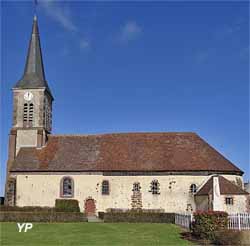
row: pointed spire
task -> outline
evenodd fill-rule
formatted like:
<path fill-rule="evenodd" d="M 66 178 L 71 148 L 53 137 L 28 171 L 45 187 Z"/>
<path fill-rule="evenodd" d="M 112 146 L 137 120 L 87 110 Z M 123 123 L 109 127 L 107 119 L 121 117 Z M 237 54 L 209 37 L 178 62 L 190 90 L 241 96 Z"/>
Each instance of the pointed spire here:
<path fill-rule="evenodd" d="M 40 40 L 38 27 L 37 18 L 35 14 L 33 21 L 32 32 L 29 48 L 26 63 L 24 74 L 24 78 L 26 76 L 35 76 L 40 82 L 44 82 L 45 81 L 45 77 L 43 64 L 41 48 L 40 44 Z"/>
<path fill-rule="evenodd" d="M 45 77 L 41 48 L 40 41 L 38 25 L 37 18 L 35 14 L 34 16 L 32 30 L 31 38 L 30 40 L 28 52 L 26 60 L 26 63 L 23 76 L 18 82 L 15 87 L 16 88 L 39 88 L 44 87 L 48 89 L 50 91 L 47 83 Z"/>

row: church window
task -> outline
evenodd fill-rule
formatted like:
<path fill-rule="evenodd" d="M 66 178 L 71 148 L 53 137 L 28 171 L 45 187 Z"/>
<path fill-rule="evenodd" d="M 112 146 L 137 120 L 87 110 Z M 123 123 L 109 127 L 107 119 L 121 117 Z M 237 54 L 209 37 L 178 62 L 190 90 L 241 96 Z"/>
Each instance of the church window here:
<path fill-rule="evenodd" d="M 102 182 L 102 195 L 109 195 L 109 191 L 110 193 L 109 188 L 109 181 L 105 180 Z"/>
<path fill-rule="evenodd" d="M 24 104 L 23 115 L 23 120 L 24 124 L 27 123 L 28 111 L 28 104 L 26 103 Z"/>
<path fill-rule="evenodd" d="M 65 177 L 62 179 L 61 186 L 61 196 L 64 197 L 73 197 L 73 193 L 74 187 L 73 179 L 69 177 Z"/>
<path fill-rule="evenodd" d="M 33 119 L 34 107 L 33 103 L 25 103 L 23 109 L 23 121 L 24 127 L 31 127 L 33 122 Z"/>
<path fill-rule="evenodd" d="M 197 188 L 196 184 L 191 184 L 190 187 L 190 192 L 194 194 L 195 192 L 196 194 Z"/>
<path fill-rule="evenodd" d="M 232 197 L 226 197 L 225 200 L 225 204 L 228 205 L 233 205 L 233 201 L 234 202 Z"/>
<path fill-rule="evenodd" d="M 140 191 L 141 187 L 140 188 L 140 183 L 139 182 L 135 182 L 133 185 L 133 190 L 131 191 Z"/>
<path fill-rule="evenodd" d="M 150 191 L 151 192 L 153 193 L 151 194 L 160 194 L 159 189 L 160 191 L 160 185 L 158 181 L 159 180 L 154 180 L 151 182 Z"/>
<path fill-rule="evenodd" d="M 32 102 L 29 106 L 29 122 L 32 122 L 33 120 L 33 108 L 34 110 Z"/>

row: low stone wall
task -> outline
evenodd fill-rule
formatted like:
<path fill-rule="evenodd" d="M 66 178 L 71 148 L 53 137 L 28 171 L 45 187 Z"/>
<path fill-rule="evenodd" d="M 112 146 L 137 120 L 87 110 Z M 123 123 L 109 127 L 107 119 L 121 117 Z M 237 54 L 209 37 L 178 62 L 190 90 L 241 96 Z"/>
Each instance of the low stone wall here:
<path fill-rule="evenodd" d="M 215 237 L 214 244 L 217 245 L 226 245 L 224 246 L 233 245 L 245 245 L 245 246 L 249 245 L 250 239 L 250 230 L 238 231 L 240 230 L 227 230 L 223 231 L 219 231 L 215 233 Z"/>
<path fill-rule="evenodd" d="M 241 233 L 240 240 L 242 245 L 249 245 L 250 239 L 250 230 L 245 230 L 247 231 L 241 231 L 241 232 L 240 235 Z"/>
<path fill-rule="evenodd" d="M 84 213 L 76 212 L 33 212 L 13 211 L 0 211 L 0 222 L 88 222 Z"/>
<path fill-rule="evenodd" d="M 109 212 L 105 213 L 99 214 L 99 218 L 100 216 L 104 221 L 105 222 L 120 222 L 139 223 L 174 223 L 175 219 L 175 214 L 173 213 L 158 213 L 150 212 L 152 213 L 146 212 L 119 212 L 111 213 L 113 212 Z"/>

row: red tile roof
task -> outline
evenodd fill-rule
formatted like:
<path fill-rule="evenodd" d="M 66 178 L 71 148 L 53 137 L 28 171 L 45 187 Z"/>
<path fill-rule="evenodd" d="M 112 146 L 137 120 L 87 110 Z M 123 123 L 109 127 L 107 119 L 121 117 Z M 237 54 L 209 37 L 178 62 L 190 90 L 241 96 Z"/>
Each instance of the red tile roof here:
<path fill-rule="evenodd" d="M 240 194 L 245 195 L 249 194 L 241 188 L 232 182 L 228 180 L 222 176 L 219 176 L 219 180 L 220 192 L 221 195 L 242 195 Z M 211 177 L 202 187 L 196 194 L 197 195 L 195 196 L 212 194 L 213 190 L 213 177 Z"/>
<path fill-rule="evenodd" d="M 12 166 L 11 171 L 204 171 L 227 172 L 236 172 L 242 174 L 243 172 L 209 145 L 195 133 L 122 133 L 118 134 L 88 135 L 75 136 L 69 135 L 62 136 L 50 135 L 46 146 L 40 149 L 27 147 L 21 148 Z"/>

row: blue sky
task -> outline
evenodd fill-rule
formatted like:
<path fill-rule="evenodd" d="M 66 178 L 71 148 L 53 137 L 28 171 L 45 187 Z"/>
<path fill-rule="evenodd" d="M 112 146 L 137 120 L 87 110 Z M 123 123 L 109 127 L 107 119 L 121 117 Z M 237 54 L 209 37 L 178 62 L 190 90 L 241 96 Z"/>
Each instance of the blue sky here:
<path fill-rule="evenodd" d="M 43 2 L 39 3 L 38 18 L 46 76 L 55 99 L 53 107 L 53 134 L 74 134 L 146 131 L 193 131 L 197 133 L 245 172 L 245 180 L 249 179 L 249 12 L 249 3 L 245 2 L 113 2 Z M 11 127 L 12 103 L 11 88 L 22 75 L 30 36 L 34 5 L 30 2 L 1 2 L 2 17 L 1 22 L 1 181 L 0 194 L 3 194 L 7 154 L 8 134 Z"/>

